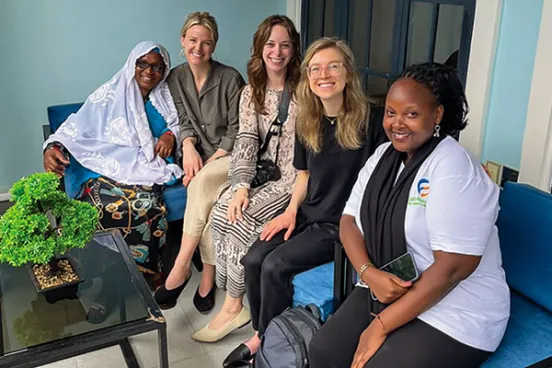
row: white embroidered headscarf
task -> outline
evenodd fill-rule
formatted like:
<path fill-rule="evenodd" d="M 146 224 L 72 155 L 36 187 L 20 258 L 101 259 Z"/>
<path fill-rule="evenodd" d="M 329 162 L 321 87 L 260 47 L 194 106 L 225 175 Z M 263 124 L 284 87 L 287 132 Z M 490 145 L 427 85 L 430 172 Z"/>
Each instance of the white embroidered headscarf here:
<path fill-rule="evenodd" d="M 44 147 L 51 142 L 58 142 L 64 145 L 73 157 L 83 166 L 101 175 L 125 184 L 147 185 L 162 184 L 171 180 L 173 175 L 178 178 L 182 175 L 182 171 L 176 164 L 168 164 L 154 152 L 156 142 L 150 130 L 141 93 L 135 78 L 136 60 L 157 48 L 166 63 L 165 73 L 161 82 L 150 92 L 149 97 L 153 105 L 164 118 L 169 129 L 178 137 L 179 128 L 177 111 L 165 80 L 170 72 L 170 61 L 168 53 L 162 45 L 147 40 L 138 44 L 132 51 L 122 69 L 117 72 L 111 80 L 100 87 L 86 99 L 84 104 L 77 113 L 71 114 L 55 133 L 45 142 Z M 179 152 L 178 146 L 174 151 Z"/>

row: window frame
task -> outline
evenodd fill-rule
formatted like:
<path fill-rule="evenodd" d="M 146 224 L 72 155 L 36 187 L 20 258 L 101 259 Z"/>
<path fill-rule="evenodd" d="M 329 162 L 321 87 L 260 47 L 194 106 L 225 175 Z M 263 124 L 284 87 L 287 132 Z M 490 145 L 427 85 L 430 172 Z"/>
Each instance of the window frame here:
<path fill-rule="evenodd" d="M 456 5 L 464 8 L 458 60 L 458 68 L 459 78 L 465 87 L 466 82 L 471 40 L 473 34 L 476 0 L 395 0 L 395 20 L 393 30 L 392 62 L 390 72 L 384 72 L 369 68 L 369 65 L 359 66 L 359 70 L 365 82 L 369 76 L 384 78 L 391 82 L 404 70 L 406 60 L 410 12 L 411 7 L 413 3 L 427 3 L 432 4 L 432 16 L 430 46 L 428 53 L 428 60 L 433 60 L 437 31 L 439 10 L 441 5 Z M 349 41 L 348 31 L 350 0 L 334 0 L 334 28 L 332 36 L 339 37 Z M 323 36 L 326 11 L 327 0 L 302 0 L 301 9 L 301 39 L 303 51 L 307 50 L 309 37 L 309 9 L 315 5 L 323 8 L 322 29 L 319 34 Z M 374 0 L 367 0 L 369 4 L 369 18 L 366 24 L 366 32 L 370 37 L 372 22 L 372 12 Z M 370 56 L 370 38 L 369 36 L 366 48 L 368 61 Z"/>

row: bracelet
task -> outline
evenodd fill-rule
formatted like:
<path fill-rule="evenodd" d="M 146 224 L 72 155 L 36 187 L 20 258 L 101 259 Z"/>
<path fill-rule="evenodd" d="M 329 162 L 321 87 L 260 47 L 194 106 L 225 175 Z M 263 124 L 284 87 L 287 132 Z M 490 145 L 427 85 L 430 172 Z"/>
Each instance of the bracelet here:
<path fill-rule="evenodd" d="M 381 324 L 383 332 L 386 333 L 386 330 L 383 322 L 380 315 L 378 314 L 376 314 L 372 312 L 370 313 L 374 318 L 378 319 Z"/>
<path fill-rule="evenodd" d="M 365 271 L 369 268 L 372 267 L 376 267 L 370 262 L 366 262 L 368 263 L 363 264 L 360 268 L 358 272 L 358 276 L 360 280 L 362 280 L 362 276 Z"/>
<path fill-rule="evenodd" d="M 49 143 L 44 150 L 44 153 L 50 150 L 55 150 L 62 154 L 68 161 L 69 159 L 69 154 L 63 145 L 57 142 L 51 142 L 53 143 Z"/>
<path fill-rule="evenodd" d="M 168 130 L 164 133 L 162 134 L 167 134 L 175 136 L 174 135 L 174 133 L 170 130 Z"/>

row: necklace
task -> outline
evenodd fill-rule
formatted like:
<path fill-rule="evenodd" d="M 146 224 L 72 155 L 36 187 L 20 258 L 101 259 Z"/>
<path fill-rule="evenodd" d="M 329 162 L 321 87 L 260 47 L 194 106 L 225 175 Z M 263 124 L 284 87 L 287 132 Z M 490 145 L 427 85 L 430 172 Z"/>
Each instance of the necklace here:
<path fill-rule="evenodd" d="M 324 116 L 331 125 L 334 125 L 337 119 L 337 117 L 335 117 L 332 119 L 329 117 L 325 115 Z"/>

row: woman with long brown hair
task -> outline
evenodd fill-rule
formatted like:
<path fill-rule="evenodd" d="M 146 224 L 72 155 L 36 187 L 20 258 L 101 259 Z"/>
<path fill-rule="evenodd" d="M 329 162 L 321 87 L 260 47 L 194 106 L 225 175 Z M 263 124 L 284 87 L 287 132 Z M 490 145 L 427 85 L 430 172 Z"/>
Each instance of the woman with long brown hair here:
<path fill-rule="evenodd" d="M 248 253 L 241 261 L 245 269 L 246 290 L 250 305 L 253 324 L 256 334 L 244 344 L 239 345 L 226 359 L 225 366 L 242 359 L 249 360 L 260 347 L 260 339 L 271 319 L 292 305 L 292 279 L 297 274 L 333 260 L 335 244 L 339 241 L 338 223 L 345 204 L 360 169 L 379 143 L 385 139 L 380 124 L 374 125 L 369 122 L 369 109 L 361 86 L 353 53 L 344 41 L 331 38 L 323 38 L 314 42 L 308 49 L 301 68 L 301 76 L 297 92 L 299 109 L 294 160 L 294 165 L 298 172 L 290 202 L 284 212 L 266 224 L 258 240 L 254 243 Z"/>
<path fill-rule="evenodd" d="M 250 321 L 250 313 L 242 304 L 245 288 L 243 267 L 239 262 L 260 234 L 265 223 L 273 218 L 289 201 L 296 173 L 292 163 L 294 151 L 297 107 L 295 103 L 295 95 L 300 73 L 300 38 L 292 22 L 287 16 L 275 15 L 267 18 L 259 26 L 254 36 L 252 54 L 247 67 L 249 83 L 242 92 L 239 111 L 240 125 L 229 172 L 231 185 L 216 204 L 212 218 L 213 236 L 216 253 L 216 281 L 219 288 L 227 291 L 226 298 L 221 310 L 211 322 L 192 336 L 195 340 L 207 342 L 217 341 Z"/>

